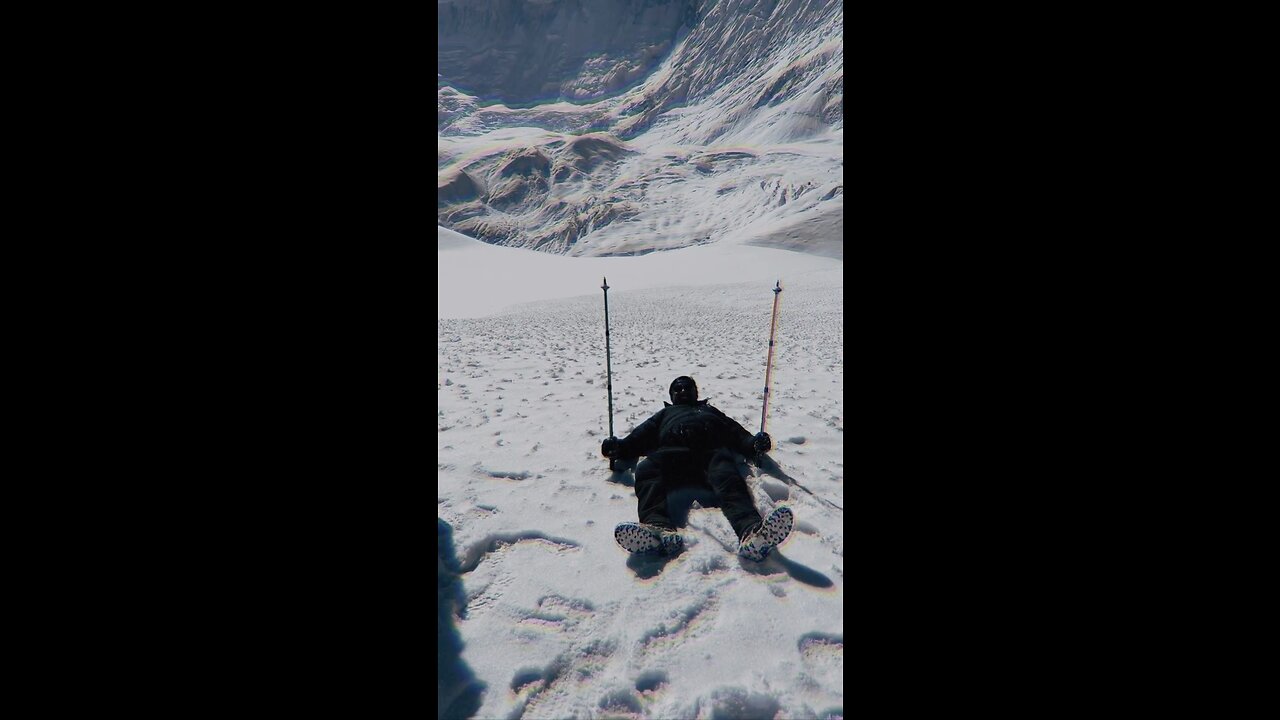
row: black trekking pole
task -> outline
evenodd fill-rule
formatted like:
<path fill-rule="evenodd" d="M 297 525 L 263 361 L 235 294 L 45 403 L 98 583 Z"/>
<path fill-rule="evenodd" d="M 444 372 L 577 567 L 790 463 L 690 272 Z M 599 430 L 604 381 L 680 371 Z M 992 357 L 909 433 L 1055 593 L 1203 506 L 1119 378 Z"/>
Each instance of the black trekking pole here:
<path fill-rule="evenodd" d="M 764 403 L 762 411 L 761 429 L 760 432 L 764 433 L 769 396 L 769 388 L 774 341 L 779 296 L 782 290 L 778 280 L 773 290 L 775 295 L 771 325 L 764 392 Z"/>
<path fill-rule="evenodd" d="M 612 413 L 611 357 L 607 294 L 609 287 L 607 284 L 607 278 L 603 278 L 602 290 L 604 291 L 604 303 L 605 317 L 606 351 L 607 380 L 608 400 L 609 434 L 610 439 L 614 436 Z M 609 460 L 609 469 L 615 472 L 615 460 L 611 457 Z"/>

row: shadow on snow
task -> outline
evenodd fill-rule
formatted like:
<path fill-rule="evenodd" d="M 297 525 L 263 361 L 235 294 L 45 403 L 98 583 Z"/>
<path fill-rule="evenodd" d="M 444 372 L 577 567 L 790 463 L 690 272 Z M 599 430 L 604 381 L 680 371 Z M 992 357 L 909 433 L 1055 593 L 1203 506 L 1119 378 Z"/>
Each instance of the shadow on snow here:
<path fill-rule="evenodd" d="M 460 574 L 460 565 L 454 548 L 451 525 L 438 518 L 438 717 L 444 720 L 462 720 L 472 717 L 481 706 L 481 698 L 485 687 L 461 658 L 463 643 L 454 621 L 455 616 L 465 617 L 465 594 Z"/>

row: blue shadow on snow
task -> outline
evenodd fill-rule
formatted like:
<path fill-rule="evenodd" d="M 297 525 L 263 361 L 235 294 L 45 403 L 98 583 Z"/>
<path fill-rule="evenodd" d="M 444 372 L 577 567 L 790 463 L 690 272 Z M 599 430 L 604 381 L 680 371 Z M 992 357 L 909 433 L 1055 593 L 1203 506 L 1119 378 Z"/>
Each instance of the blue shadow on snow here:
<path fill-rule="evenodd" d="M 466 599 L 460 572 L 460 564 L 454 548 L 451 525 L 438 518 L 438 717 L 442 720 L 464 720 L 473 716 L 482 704 L 481 698 L 485 688 L 462 659 L 461 655 L 464 645 L 453 619 L 465 613 Z"/>

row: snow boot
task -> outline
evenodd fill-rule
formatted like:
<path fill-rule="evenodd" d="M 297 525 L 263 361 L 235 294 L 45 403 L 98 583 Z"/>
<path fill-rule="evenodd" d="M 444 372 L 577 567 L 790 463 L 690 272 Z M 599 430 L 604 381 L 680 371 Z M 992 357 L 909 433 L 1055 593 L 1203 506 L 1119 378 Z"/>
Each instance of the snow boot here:
<path fill-rule="evenodd" d="M 624 549 L 631 553 L 654 554 L 673 556 L 679 553 L 684 547 L 683 539 L 675 530 L 658 526 L 633 522 L 624 522 L 615 527 L 615 540 Z"/>
<path fill-rule="evenodd" d="M 738 554 L 743 557 L 757 562 L 764 560 L 771 550 L 785 540 L 791 531 L 794 520 L 793 514 L 789 507 L 784 506 L 776 509 L 759 525 L 744 535 L 739 544 Z"/>

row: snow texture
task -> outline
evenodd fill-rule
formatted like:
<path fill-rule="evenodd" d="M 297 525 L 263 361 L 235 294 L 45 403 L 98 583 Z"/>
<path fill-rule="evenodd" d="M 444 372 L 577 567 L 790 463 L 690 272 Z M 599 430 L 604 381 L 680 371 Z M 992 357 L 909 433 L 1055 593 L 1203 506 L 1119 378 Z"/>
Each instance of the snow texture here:
<path fill-rule="evenodd" d="M 438 323 L 438 519 L 440 538 L 441 717 L 516 718 L 822 718 L 843 716 L 843 261 L 760 247 L 713 245 L 630 258 L 573 258 L 487 245 L 441 228 L 438 232 L 439 281 L 478 301 L 489 289 L 503 295 L 483 312 L 442 300 Z M 733 529 L 706 496 L 681 498 L 686 549 L 674 557 L 628 555 L 613 540 L 615 524 L 637 520 L 632 462 L 611 473 L 598 447 L 609 431 L 603 304 L 600 276 L 608 266 L 615 434 L 623 435 L 663 406 L 672 378 L 694 376 L 702 396 L 753 432 L 759 429 L 774 280 L 782 277 L 768 425 L 777 447 L 747 478 L 762 516 L 783 505 L 792 508 L 796 522 L 789 538 L 760 564 L 738 557 Z"/>

